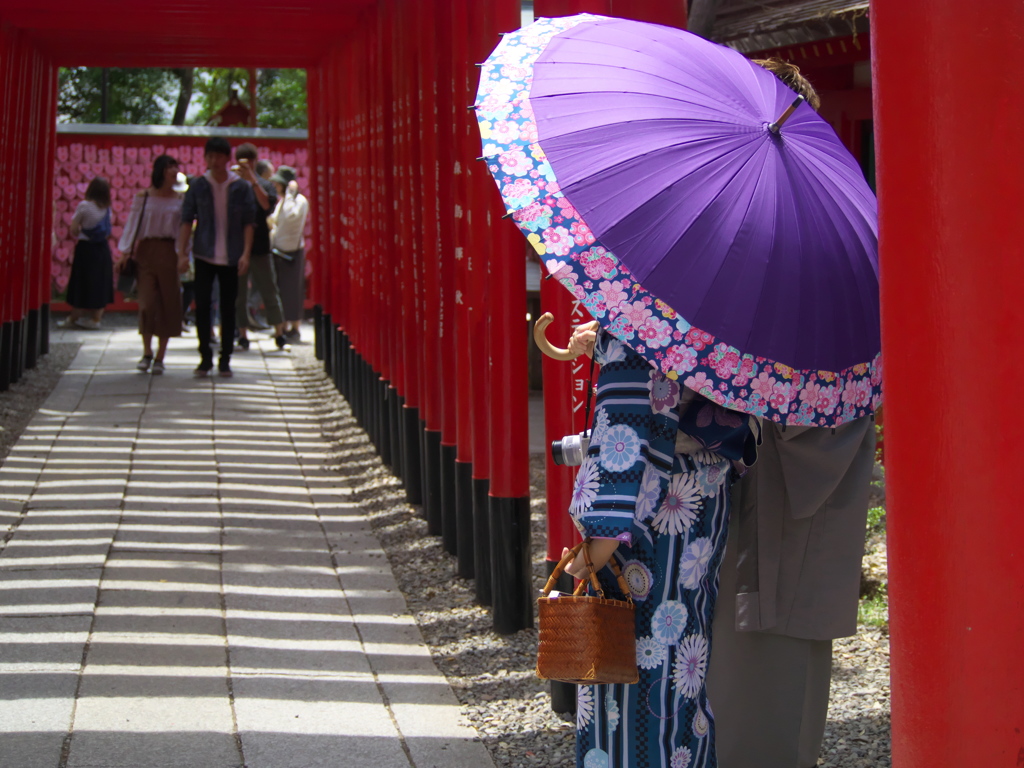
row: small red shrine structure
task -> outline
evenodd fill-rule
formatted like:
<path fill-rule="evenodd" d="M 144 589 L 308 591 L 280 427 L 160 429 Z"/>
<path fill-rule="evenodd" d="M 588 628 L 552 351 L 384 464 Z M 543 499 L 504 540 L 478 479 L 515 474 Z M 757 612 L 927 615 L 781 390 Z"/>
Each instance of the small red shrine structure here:
<path fill-rule="evenodd" d="M 252 117 L 252 109 L 240 99 L 238 93 L 232 88 L 226 103 L 208 119 L 206 124 L 210 126 L 229 127 L 250 125 Z"/>

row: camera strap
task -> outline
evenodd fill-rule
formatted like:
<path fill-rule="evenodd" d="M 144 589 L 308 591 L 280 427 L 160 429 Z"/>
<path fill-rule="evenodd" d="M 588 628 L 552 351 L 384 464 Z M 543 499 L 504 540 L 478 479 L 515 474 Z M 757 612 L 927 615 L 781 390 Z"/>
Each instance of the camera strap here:
<path fill-rule="evenodd" d="M 591 357 L 591 364 L 587 382 L 587 400 L 585 408 L 585 422 L 584 429 L 588 434 L 588 436 L 592 436 L 591 410 L 594 391 L 594 381 L 593 381 L 595 366 L 596 344 L 595 349 Z"/>

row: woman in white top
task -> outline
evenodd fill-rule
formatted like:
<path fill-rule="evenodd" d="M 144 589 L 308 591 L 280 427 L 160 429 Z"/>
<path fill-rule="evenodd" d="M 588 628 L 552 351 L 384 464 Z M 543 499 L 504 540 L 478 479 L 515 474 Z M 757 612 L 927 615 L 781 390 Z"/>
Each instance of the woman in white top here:
<path fill-rule="evenodd" d="M 150 187 L 134 197 L 130 214 L 119 244 L 122 255 L 117 267 L 119 271 L 129 259 L 134 258 L 137 265 L 137 289 L 139 304 L 139 329 L 143 342 L 143 355 L 137 366 L 141 372 L 164 373 L 164 358 L 169 338 L 181 336 L 182 312 L 179 273 L 187 271 L 187 261 L 180 263 L 175 248 L 175 239 L 180 229 L 182 196 L 176 187 L 179 163 L 170 155 L 160 155 L 154 162 Z M 154 359 L 152 344 L 154 335 L 159 341 Z"/>
<path fill-rule="evenodd" d="M 63 326 L 97 329 L 106 306 L 114 300 L 112 255 L 108 240 L 111 233 L 111 195 L 109 182 L 104 177 L 95 177 L 87 187 L 84 200 L 77 207 L 70 226 L 70 234 L 77 240 L 74 253 L 71 273 L 67 289 L 66 299 L 72 310 Z"/>
<path fill-rule="evenodd" d="M 290 341 L 297 341 L 299 337 L 299 328 L 303 315 L 305 294 L 304 287 L 305 260 L 304 255 L 304 231 L 309 209 L 308 201 L 298 190 L 295 171 L 287 166 L 281 166 L 271 178 L 278 190 L 278 204 L 267 222 L 271 227 L 271 245 L 274 256 L 279 293 L 282 301 L 285 324 L 285 338 Z"/>

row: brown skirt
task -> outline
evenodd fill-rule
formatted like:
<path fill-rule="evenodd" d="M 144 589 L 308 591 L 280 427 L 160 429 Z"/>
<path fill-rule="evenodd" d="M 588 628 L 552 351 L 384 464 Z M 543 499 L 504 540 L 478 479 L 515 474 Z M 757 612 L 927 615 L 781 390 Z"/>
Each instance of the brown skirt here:
<path fill-rule="evenodd" d="M 139 306 L 139 333 L 145 335 L 151 335 L 160 338 L 181 336 L 182 330 L 182 310 L 181 293 L 176 254 L 173 239 L 143 239 L 136 244 L 135 257 L 138 266 L 137 287 Z"/>

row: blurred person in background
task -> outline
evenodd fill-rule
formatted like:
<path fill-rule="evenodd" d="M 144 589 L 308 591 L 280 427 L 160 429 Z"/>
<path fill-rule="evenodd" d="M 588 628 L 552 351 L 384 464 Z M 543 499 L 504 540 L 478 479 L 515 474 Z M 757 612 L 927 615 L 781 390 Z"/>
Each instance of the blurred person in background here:
<path fill-rule="evenodd" d="M 286 328 L 285 335 L 289 341 L 298 341 L 300 337 L 300 326 L 303 316 L 305 294 L 304 289 L 305 266 L 304 231 L 309 211 L 308 199 L 300 193 L 294 169 L 282 165 L 271 179 L 277 188 L 279 201 L 271 217 L 271 242 L 277 277 L 277 283 L 283 307 Z"/>
<path fill-rule="evenodd" d="M 112 254 L 109 243 L 112 227 L 110 185 L 105 178 L 97 176 L 91 180 L 85 192 L 84 200 L 77 206 L 70 225 L 70 234 L 76 241 L 71 272 L 67 288 L 66 299 L 72 310 L 62 327 L 68 328 L 75 327 L 93 330 L 98 329 L 104 310 L 114 299 Z"/>
<path fill-rule="evenodd" d="M 277 347 L 282 350 L 288 344 L 284 335 L 284 320 L 275 271 L 274 261 L 271 256 L 270 232 L 268 218 L 274 211 L 278 203 L 278 197 L 274 184 L 258 175 L 256 169 L 258 162 L 257 148 L 250 142 L 239 146 L 235 152 L 239 176 L 251 186 L 256 199 L 257 209 L 248 277 L 242 277 L 239 281 L 236 309 L 236 323 L 238 331 L 238 346 L 241 351 L 249 349 L 248 330 L 256 327 L 249 322 L 249 279 L 262 297 L 266 320 L 273 328 Z"/>
<path fill-rule="evenodd" d="M 194 179 L 185 195 L 177 246 L 182 265 L 188 260 L 188 248 L 191 240 L 195 273 L 196 309 L 196 323 L 200 361 L 194 372 L 196 377 L 207 377 L 213 367 L 212 351 L 210 343 L 213 282 L 217 280 L 220 286 L 221 336 L 219 375 L 226 378 L 233 375 L 230 365 L 234 333 L 234 308 L 236 304 L 239 278 L 244 277 L 249 268 L 257 206 L 252 186 L 229 168 L 232 148 L 226 138 L 211 137 L 205 144 L 204 158 L 207 166 L 206 172 Z"/>
<path fill-rule="evenodd" d="M 122 254 L 117 266 L 119 273 L 129 259 L 134 259 L 137 267 L 136 285 L 139 307 L 139 332 L 142 337 L 143 355 L 137 365 L 138 370 L 158 375 L 164 373 L 164 359 L 169 339 L 181 336 L 182 320 L 180 273 L 188 269 L 187 256 L 182 260 L 175 251 L 175 240 L 181 225 L 182 194 L 187 188 L 175 158 L 163 153 L 154 160 L 150 187 L 136 195 L 119 243 Z M 159 340 L 154 358 L 153 343 L 154 335 Z"/>

